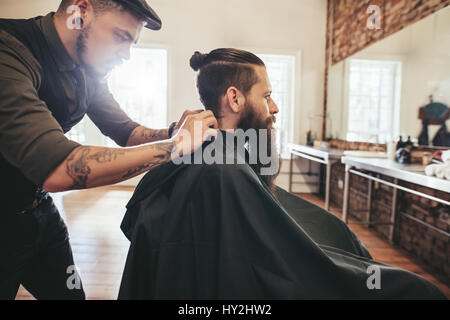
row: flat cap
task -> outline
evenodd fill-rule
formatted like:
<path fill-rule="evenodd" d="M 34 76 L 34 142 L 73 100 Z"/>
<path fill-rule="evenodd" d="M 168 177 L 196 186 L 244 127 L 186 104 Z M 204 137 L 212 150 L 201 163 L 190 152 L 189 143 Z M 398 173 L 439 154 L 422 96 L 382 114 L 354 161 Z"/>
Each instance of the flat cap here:
<path fill-rule="evenodd" d="M 144 18 L 146 23 L 145 27 L 152 30 L 160 30 L 162 26 L 162 21 L 153 9 L 147 4 L 146 0 L 113 0 L 116 2 L 123 5 L 123 6 L 131 11 L 136 13 Z"/>

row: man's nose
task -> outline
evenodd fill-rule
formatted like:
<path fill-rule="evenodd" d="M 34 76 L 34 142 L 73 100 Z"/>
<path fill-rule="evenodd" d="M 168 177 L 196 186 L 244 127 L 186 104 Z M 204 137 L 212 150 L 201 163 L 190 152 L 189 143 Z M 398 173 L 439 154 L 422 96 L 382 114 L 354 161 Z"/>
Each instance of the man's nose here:
<path fill-rule="evenodd" d="M 272 100 L 270 106 L 270 113 L 273 115 L 277 114 L 278 112 L 279 114 L 279 109 L 276 103 Z"/>
<path fill-rule="evenodd" d="M 131 46 L 129 45 L 124 45 L 119 52 L 118 56 L 123 60 L 130 60 L 131 54 Z"/>

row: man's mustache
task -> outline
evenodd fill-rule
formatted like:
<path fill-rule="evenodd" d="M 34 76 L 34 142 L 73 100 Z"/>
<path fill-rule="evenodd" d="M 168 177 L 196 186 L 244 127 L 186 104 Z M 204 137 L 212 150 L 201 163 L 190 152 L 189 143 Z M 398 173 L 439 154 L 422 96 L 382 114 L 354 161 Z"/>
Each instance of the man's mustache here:
<path fill-rule="evenodd" d="M 265 124 L 265 125 L 267 128 L 271 128 L 276 122 L 276 117 L 274 116 L 270 116 L 266 119 Z"/>
<path fill-rule="evenodd" d="M 108 67 L 113 68 L 117 67 L 123 64 L 125 60 L 118 58 L 117 59 L 113 59 L 108 61 L 106 64 Z"/>

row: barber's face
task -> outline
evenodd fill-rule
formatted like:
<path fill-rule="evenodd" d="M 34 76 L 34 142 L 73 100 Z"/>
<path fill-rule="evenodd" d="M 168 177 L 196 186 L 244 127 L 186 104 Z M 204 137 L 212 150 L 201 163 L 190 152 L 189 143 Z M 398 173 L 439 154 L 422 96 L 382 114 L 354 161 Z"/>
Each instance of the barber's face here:
<path fill-rule="evenodd" d="M 77 41 L 77 53 L 80 63 L 90 72 L 97 76 L 103 77 L 109 73 L 114 67 L 129 59 L 130 55 L 131 46 L 137 42 L 144 23 L 127 11 L 109 11 L 97 16 L 92 17 L 84 24 Z"/>
<path fill-rule="evenodd" d="M 279 111 L 278 107 L 271 97 L 272 89 L 265 66 L 255 66 L 255 72 L 259 80 L 256 84 L 255 83 L 245 98 L 245 107 L 242 113 L 240 125 L 244 127 L 257 129 L 260 128 L 270 128 L 271 126 L 276 120 L 275 116 Z"/>

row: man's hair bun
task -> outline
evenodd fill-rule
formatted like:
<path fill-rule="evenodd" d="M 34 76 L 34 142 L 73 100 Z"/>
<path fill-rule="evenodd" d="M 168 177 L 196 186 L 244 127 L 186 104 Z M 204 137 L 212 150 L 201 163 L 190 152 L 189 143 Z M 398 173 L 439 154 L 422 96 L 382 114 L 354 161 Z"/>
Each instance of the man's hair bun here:
<path fill-rule="evenodd" d="M 203 54 L 197 51 L 196 51 L 190 60 L 190 64 L 191 68 L 195 71 L 197 71 L 206 64 L 206 59 L 208 56 L 207 54 Z"/>

